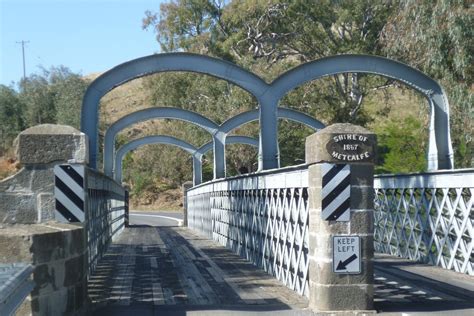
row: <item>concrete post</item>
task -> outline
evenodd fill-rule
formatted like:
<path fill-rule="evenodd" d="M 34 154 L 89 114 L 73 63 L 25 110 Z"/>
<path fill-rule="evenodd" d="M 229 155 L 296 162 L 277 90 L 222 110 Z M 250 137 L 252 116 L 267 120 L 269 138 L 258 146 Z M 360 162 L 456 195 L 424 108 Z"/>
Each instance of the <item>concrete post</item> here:
<path fill-rule="evenodd" d="M 373 254 L 374 250 L 373 243 L 374 226 L 373 221 L 374 194 L 373 187 L 373 176 L 376 135 L 361 127 L 349 124 L 334 124 L 306 138 L 306 161 L 309 165 L 309 251 L 309 273 L 310 295 L 309 306 L 314 312 L 348 313 L 373 312 Z M 349 164 L 350 176 L 344 175 L 346 181 L 341 181 L 341 178 L 333 175 L 341 169 L 341 164 Z M 347 184 L 345 193 L 350 193 L 349 202 L 341 192 L 341 188 Z M 338 188 L 333 186 L 337 182 L 342 183 Z M 345 209 L 344 213 L 337 213 Z M 345 202 L 337 206 L 341 201 Z"/>
<path fill-rule="evenodd" d="M 183 210 L 184 214 L 183 221 L 183 226 L 186 227 L 188 226 L 188 222 L 187 199 L 187 190 L 188 190 L 193 187 L 193 183 L 189 181 L 188 181 L 184 183 L 183 183 L 182 187 L 183 191 Z"/>

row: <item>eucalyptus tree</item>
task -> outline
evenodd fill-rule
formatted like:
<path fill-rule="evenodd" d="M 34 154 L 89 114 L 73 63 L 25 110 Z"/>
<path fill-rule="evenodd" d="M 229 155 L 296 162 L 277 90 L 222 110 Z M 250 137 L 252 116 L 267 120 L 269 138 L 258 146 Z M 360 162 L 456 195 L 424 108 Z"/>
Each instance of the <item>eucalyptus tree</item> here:
<path fill-rule="evenodd" d="M 421 70 L 440 82 L 447 91 L 450 103 L 452 136 L 455 153 L 455 166 L 460 167 L 472 167 L 474 163 L 474 100 L 472 87 L 474 83 L 474 9 L 471 1 L 459 0 L 443 0 L 431 1 L 409 0 L 399 0 L 396 9 L 396 13 L 390 17 L 382 32 L 382 38 L 383 52 L 390 57 L 403 61 L 412 66 Z"/>

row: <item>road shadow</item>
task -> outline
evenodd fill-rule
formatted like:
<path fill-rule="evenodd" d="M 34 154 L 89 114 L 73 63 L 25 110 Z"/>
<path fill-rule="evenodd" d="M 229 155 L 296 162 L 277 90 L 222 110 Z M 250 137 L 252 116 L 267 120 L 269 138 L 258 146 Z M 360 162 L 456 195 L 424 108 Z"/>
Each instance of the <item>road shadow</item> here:
<path fill-rule="evenodd" d="M 197 311 L 219 311 L 264 312 L 292 310 L 291 304 L 280 297 L 281 287 L 289 292 L 272 277 L 223 247 L 217 246 L 205 238 L 195 234 L 183 235 L 183 228 L 173 227 L 157 227 L 141 224 L 129 226 L 121 235 L 118 240 L 111 245 L 89 280 L 89 297 L 94 315 L 153 315 L 157 313 L 161 315 L 186 315 L 186 312 Z M 262 287 L 266 287 L 266 293 L 262 292 Z"/>
<path fill-rule="evenodd" d="M 444 312 L 448 313 L 457 310 L 463 310 L 474 309 L 474 291 L 454 285 L 447 280 L 443 282 L 438 279 L 431 278 L 414 272 L 406 271 L 412 268 L 425 269 L 427 272 L 433 270 L 438 273 L 443 274 L 448 274 L 453 272 L 439 268 L 395 258 L 392 260 L 386 258 L 375 261 L 375 308 L 380 312 Z M 468 276 L 466 274 L 466 278 L 473 278 Z"/>

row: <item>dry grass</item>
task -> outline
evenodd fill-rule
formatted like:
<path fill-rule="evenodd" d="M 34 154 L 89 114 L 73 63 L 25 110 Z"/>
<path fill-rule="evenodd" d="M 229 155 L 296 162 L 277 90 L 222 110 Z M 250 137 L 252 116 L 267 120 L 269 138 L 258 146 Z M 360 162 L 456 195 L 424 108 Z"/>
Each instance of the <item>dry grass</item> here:
<path fill-rule="evenodd" d="M 179 188 L 177 189 L 172 189 L 162 192 L 158 194 L 152 194 L 144 193 L 140 198 L 132 197 L 130 201 L 130 209 L 137 210 L 174 210 L 181 211 L 183 208 L 183 191 Z"/>
<path fill-rule="evenodd" d="M 8 177 L 12 175 L 18 171 L 18 164 L 15 159 L 8 157 L 0 157 L 0 180 L 1 180 Z"/>
<path fill-rule="evenodd" d="M 149 92 L 144 87 L 143 82 L 144 78 L 138 78 L 122 85 L 114 89 L 108 93 L 102 98 L 100 107 L 101 115 L 101 120 L 102 126 L 107 126 L 124 116 L 139 110 L 153 106 L 150 102 Z"/>

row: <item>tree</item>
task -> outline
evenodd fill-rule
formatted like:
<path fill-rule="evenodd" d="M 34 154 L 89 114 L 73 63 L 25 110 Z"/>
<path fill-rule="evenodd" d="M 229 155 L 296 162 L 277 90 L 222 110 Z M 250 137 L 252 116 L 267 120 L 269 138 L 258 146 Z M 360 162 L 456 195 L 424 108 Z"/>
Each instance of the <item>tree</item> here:
<path fill-rule="evenodd" d="M 80 130 L 80 124 L 82 104 L 82 100 L 88 85 L 87 81 L 77 74 L 72 74 L 62 80 L 52 84 L 52 88 L 54 95 L 54 100 L 56 111 L 56 122 L 59 124 L 70 125 Z"/>
<path fill-rule="evenodd" d="M 393 1 L 382 0 L 372 1 L 365 0 L 349 1 L 320 1 L 317 6 L 305 0 L 297 0 L 289 2 L 280 0 L 264 1 L 202 1 L 180 0 L 162 4 L 160 15 L 147 11 L 143 24 L 143 28 L 154 28 L 163 51 L 187 51 L 203 53 L 231 60 L 261 75 L 267 79 L 273 79 L 287 69 L 300 63 L 331 55 L 349 53 L 381 54 L 379 35 L 394 8 Z M 362 107 L 363 100 L 371 91 L 392 85 L 393 81 L 356 74 L 343 74 L 331 77 L 331 83 L 316 82 L 311 84 L 311 88 L 317 91 L 328 91 L 314 94 L 308 103 L 316 104 L 331 116 L 328 122 L 347 121 L 364 125 L 370 120 L 365 114 Z M 268 75 L 270 67 L 275 69 Z M 284 104 L 292 106 L 288 101 Z"/>
<path fill-rule="evenodd" d="M 49 83 L 46 77 L 34 74 L 20 81 L 20 96 L 22 101 L 26 107 L 26 114 L 25 112 L 27 126 L 32 126 L 47 123 L 55 123 L 56 110 L 54 103 L 54 97 L 49 88 Z"/>
<path fill-rule="evenodd" d="M 465 1 L 453 0 L 426 1 L 422 0 L 389 0 L 319 1 L 317 5 L 304 0 L 258 0 L 224 1 L 176 0 L 162 3 L 160 15 L 148 10 L 142 27 L 154 29 L 163 52 L 182 51 L 201 53 L 229 60 L 259 75 L 269 82 L 287 70 L 302 63 L 332 55 L 353 53 L 388 56 L 403 61 L 439 79 L 448 92 L 450 98 L 452 118 L 451 122 L 457 165 L 467 166 L 472 159 L 472 68 L 472 10 Z M 364 126 L 372 126 L 381 135 L 381 169 L 390 172 L 421 171 L 425 165 L 424 156 L 427 132 L 427 121 L 407 113 L 395 116 L 383 124 L 376 120 L 389 114 L 388 100 L 396 99 L 402 90 L 395 90 L 403 85 L 381 77 L 355 73 L 337 75 L 307 83 L 297 88 L 284 97 L 280 105 L 306 112 L 327 124 L 338 122 L 350 122 Z M 202 80 L 202 76 L 193 74 L 160 74 L 147 81 L 149 89 L 155 92 L 153 98 L 158 104 L 176 106 L 194 110 L 219 122 L 240 112 L 257 106 L 253 98 L 224 82 L 216 79 Z M 280 123 L 280 148 L 282 165 L 298 163 L 303 156 L 304 138 L 310 132 L 292 123 Z M 367 110 L 366 106 L 375 104 L 374 97 L 385 103 L 385 107 L 379 106 L 377 110 Z M 407 162 L 399 147 L 413 154 L 413 161 Z M 240 129 L 246 133 L 255 135 L 256 130 Z M 412 105 L 400 102 L 393 107 Z M 235 166 L 229 165 L 229 170 L 237 170 Z M 232 160 L 240 163 L 239 157 Z M 414 130 L 404 131 L 401 127 Z"/>
<path fill-rule="evenodd" d="M 414 117 L 407 117 L 401 122 L 390 122 L 385 125 L 379 126 L 376 131 L 378 138 L 378 151 L 377 155 L 378 159 L 376 170 L 377 173 L 395 173 L 420 172 L 426 170 L 426 164 L 425 146 L 419 146 L 420 142 L 426 146 L 427 135 L 426 131 L 419 120 Z"/>
<path fill-rule="evenodd" d="M 379 34 L 393 10 L 392 1 L 319 1 L 318 5 L 302 0 L 288 1 L 256 1 L 233 1 L 224 16 L 232 35 L 229 41 L 241 55 L 250 53 L 256 59 L 264 59 L 269 66 L 283 63 L 288 65 L 283 70 L 302 62 L 306 62 L 327 56 L 339 54 L 358 53 L 378 55 L 382 51 L 378 40 Z M 313 95 L 314 99 L 308 102 L 324 107 L 326 111 L 332 111 L 330 121 L 339 121 L 352 122 L 364 125 L 368 122 L 362 108 L 363 100 L 370 91 L 391 85 L 392 81 L 369 78 L 362 74 L 349 73 L 333 76 L 326 83 L 314 82 L 311 88 L 315 90 L 324 91 Z"/>
<path fill-rule="evenodd" d="M 225 1 L 193 0 L 178 0 L 160 4 L 160 15 L 146 10 L 143 22 L 143 28 L 153 28 L 156 32 L 158 41 L 162 50 L 166 52 L 183 50 L 188 51 L 198 51 L 207 47 L 206 42 L 210 41 L 213 32 L 218 27 Z"/>
<path fill-rule="evenodd" d="M 449 98 L 451 119 L 451 132 L 455 154 L 455 165 L 459 168 L 472 166 L 474 162 L 474 145 L 473 141 L 474 129 L 474 100 L 472 91 L 474 70 L 474 9 L 469 1 L 457 0 L 439 0 L 435 1 L 419 0 L 400 0 L 395 14 L 391 16 L 383 32 L 383 38 L 384 51 L 389 57 L 401 60 L 438 80 L 446 90 Z"/>
<path fill-rule="evenodd" d="M 19 132 L 20 132 L 25 128 L 24 109 L 24 105 L 21 101 L 17 92 L 13 89 L 3 85 L 0 85 L 0 122 L 2 122 L 0 125 L 0 156 L 4 155 L 7 150 L 11 147 L 13 141 Z"/>
<path fill-rule="evenodd" d="M 142 27 L 154 29 L 163 51 L 185 51 L 201 53 L 232 61 L 258 74 L 269 82 L 288 69 L 304 62 L 339 53 L 380 53 L 378 35 L 393 7 L 390 1 L 353 1 L 349 2 L 321 1 L 317 6 L 302 0 L 288 2 L 276 0 L 268 1 L 205 1 L 177 0 L 161 4 L 160 15 L 147 10 Z M 389 86 L 393 82 L 359 74 L 343 74 L 324 80 L 315 81 L 296 89 L 283 99 L 281 105 L 300 110 L 316 117 L 327 123 L 338 122 L 351 122 L 365 125 L 371 121 L 362 107 L 363 100 L 368 93 L 381 87 Z M 220 122 L 240 112 L 257 107 L 255 100 L 245 93 L 239 93 L 239 89 L 220 80 L 211 79 L 203 81 L 200 75 L 175 73 L 158 75 L 147 81 L 148 87 L 153 93 L 153 104 L 166 104 L 193 110 Z M 280 145 L 282 166 L 303 159 L 304 138 L 309 132 L 304 129 L 295 129 L 295 124 L 280 124 Z M 242 165 L 249 165 L 250 161 L 242 161 Z"/>
<path fill-rule="evenodd" d="M 87 82 L 83 80 L 81 76 L 72 72 L 71 70 L 64 66 L 59 66 L 48 69 L 42 68 L 41 74 L 33 74 L 20 82 L 20 97 L 26 107 L 26 120 L 28 126 L 47 123 L 54 123 L 70 125 L 79 129 L 80 121 L 80 116 L 83 96 L 87 87 Z"/>

